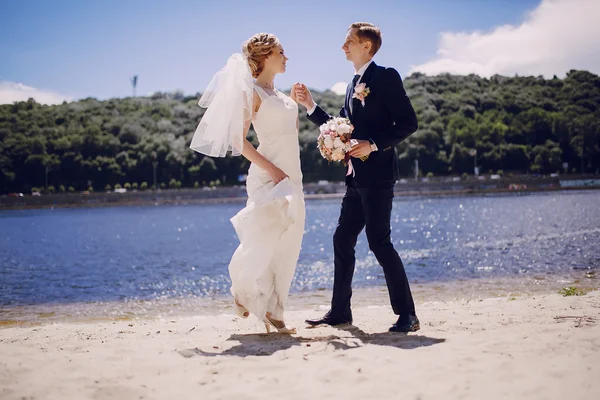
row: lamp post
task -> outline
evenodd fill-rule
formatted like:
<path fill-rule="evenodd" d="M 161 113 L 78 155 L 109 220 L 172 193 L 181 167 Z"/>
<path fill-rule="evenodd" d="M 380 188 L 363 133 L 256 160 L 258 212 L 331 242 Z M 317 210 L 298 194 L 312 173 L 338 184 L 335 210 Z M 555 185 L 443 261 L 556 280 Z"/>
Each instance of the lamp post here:
<path fill-rule="evenodd" d="M 45 165 L 45 188 L 46 194 L 48 191 L 48 173 L 50 169 L 49 169 L 48 165 Z"/>
<path fill-rule="evenodd" d="M 585 173 L 584 153 L 585 148 L 584 143 L 585 145 L 585 135 L 582 131 L 581 150 L 581 175 L 584 175 Z"/>
<path fill-rule="evenodd" d="M 138 76 L 136 75 L 135 75 L 130 79 L 133 89 L 133 97 L 137 96 L 136 95 L 136 89 L 138 80 Z"/>
<path fill-rule="evenodd" d="M 477 149 L 470 149 L 469 152 L 470 155 L 474 157 L 474 175 L 477 176 L 478 176 L 477 160 L 476 155 L 477 157 Z"/>
<path fill-rule="evenodd" d="M 419 163 L 417 159 L 415 159 L 415 181 L 418 181 L 419 171 Z"/>
<path fill-rule="evenodd" d="M 153 151 L 152 154 L 153 176 L 155 192 L 156 191 L 159 189 L 157 183 L 157 173 L 156 175 L 157 166 L 158 164 L 156 151 Z"/>

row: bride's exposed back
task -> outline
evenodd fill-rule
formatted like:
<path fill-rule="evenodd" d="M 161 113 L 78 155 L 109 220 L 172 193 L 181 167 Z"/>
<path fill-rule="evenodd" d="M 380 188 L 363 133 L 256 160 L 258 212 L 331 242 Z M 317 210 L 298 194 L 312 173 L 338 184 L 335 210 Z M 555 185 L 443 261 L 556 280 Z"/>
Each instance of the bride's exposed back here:
<path fill-rule="evenodd" d="M 274 79 L 277 74 L 284 73 L 288 59 L 277 37 L 267 33 L 259 33 L 247 40 L 242 47 L 242 53 L 232 55 L 224 68 L 215 75 L 200 100 L 200 106 L 208 108 L 195 133 L 190 146 L 194 150 L 209 156 L 222 157 L 229 151 L 234 155 L 242 155 L 251 162 L 246 183 L 248 196 L 246 207 L 231 219 L 240 242 L 229 264 L 229 271 L 232 283 L 231 290 L 237 314 L 244 319 L 252 313 L 264 322 L 268 332 L 271 326 L 281 333 L 295 333 L 295 328 L 287 328 L 284 322 L 284 310 L 299 254 L 304 228 L 305 213 L 298 139 L 298 107 L 295 100 L 274 88 Z M 245 137 L 252 123 L 260 144 L 256 149 Z"/>

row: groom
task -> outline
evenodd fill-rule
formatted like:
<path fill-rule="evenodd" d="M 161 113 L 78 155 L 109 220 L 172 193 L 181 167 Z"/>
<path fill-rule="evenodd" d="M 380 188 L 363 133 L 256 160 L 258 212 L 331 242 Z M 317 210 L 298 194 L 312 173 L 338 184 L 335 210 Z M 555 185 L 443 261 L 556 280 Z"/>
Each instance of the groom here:
<path fill-rule="evenodd" d="M 340 116 L 349 118 L 354 126 L 352 137 L 357 142 L 351 149 L 346 179 L 346 193 L 343 199 L 338 225 L 333 238 L 335 274 L 331 309 L 323 318 L 305 321 L 312 326 L 324 324 L 333 325 L 352 323 L 351 304 L 351 286 L 355 265 L 355 247 L 359 233 L 365 228 L 369 246 L 383 269 L 393 310 L 399 317 L 397 321 L 389 330 L 393 332 L 414 332 L 420 329 L 419 323 L 404 266 L 390 239 L 390 223 L 394 185 L 398 178 L 397 157 L 394 146 L 407 138 L 418 129 L 416 115 L 403 87 L 402 81 L 397 70 L 376 65 L 372 59 L 381 46 L 382 40 L 379 28 L 369 23 L 354 23 L 349 27 L 343 47 L 347 59 L 353 63 L 356 73 L 346 92 L 345 103 L 340 112 Z M 298 102 L 307 108 L 309 120 L 318 125 L 325 123 L 331 117 L 315 103 L 309 90 L 302 84 L 296 84 L 292 89 Z"/>

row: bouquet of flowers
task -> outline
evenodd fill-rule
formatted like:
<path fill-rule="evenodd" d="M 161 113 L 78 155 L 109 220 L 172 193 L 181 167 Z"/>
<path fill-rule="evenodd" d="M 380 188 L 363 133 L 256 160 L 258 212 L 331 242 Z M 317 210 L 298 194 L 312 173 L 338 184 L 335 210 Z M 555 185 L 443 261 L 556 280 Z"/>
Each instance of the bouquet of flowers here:
<path fill-rule="evenodd" d="M 348 118 L 334 117 L 329 120 L 320 126 L 320 134 L 317 140 L 317 145 L 322 157 L 330 161 L 345 161 L 346 157 L 346 153 L 352 148 L 351 135 L 354 128 L 353 126 Z"/>

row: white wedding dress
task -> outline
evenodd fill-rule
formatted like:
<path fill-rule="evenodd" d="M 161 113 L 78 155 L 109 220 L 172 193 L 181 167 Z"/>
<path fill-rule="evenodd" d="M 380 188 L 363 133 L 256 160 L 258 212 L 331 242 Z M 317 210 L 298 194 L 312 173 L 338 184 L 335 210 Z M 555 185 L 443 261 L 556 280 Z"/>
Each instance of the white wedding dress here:
<path fill-rule="evenodd" d="M 238 303 L 263 321 L 267 312 L 271 313 L 273 319 L 282 321 L 286 302 L 296 267 L 304 231 L 305 213 L 297 124 L 298 106 L 291 98 L 276 90 L 270 95 L 255 84 L 254 88 L 261 99 L 261 105 L 253 120 L 253 125 L 259 140 L 258 152 L 274 164 L 290 177 L 274 185 L 269 173 L 252 163 L 246 181 L 248 198 L 246 207 L 233 217 L 231 221 L 241 242 L 233 255 L 229 267 L 230 276 L 232 281 L 231 292 Z"/>

